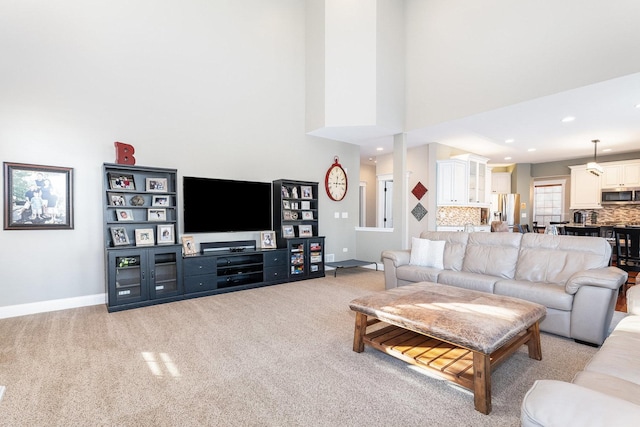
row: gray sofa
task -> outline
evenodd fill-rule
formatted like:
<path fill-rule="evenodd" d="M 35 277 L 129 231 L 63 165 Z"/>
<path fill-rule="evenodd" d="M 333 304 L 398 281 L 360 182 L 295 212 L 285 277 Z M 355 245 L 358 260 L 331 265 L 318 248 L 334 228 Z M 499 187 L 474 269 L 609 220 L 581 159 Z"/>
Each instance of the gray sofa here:
<path fill-rule="evenodd" d="M 435 241 L 444 241 L 443 269 L 410 264 L 412 250 L 388 250 L 382 252 L 386 289 L 421 281 L 433 282 L 519 298 L 538 303 L 547 307 L 547 314 L 540 324 L 541 330 L 595 345 L 602 344 L 608 332 L 620 286 L 627 281 L 627 273 L 620 269 L 610 266 L 611 246 L 604 238 L 576 236 L 558 236 L 534 233 L 440 232 L 423 232 L 419 238 Z"/>
<path fill-rule="evenodd" d="M 620 321 L 611 334 L 583 370 L 576 375 L 571 383 L 553 380 L 537 380 L 525 396 L 521 410 L 521 420 L 524 427 L 542 426 L 549 427 L 577 427 L 610 425 L 619 427 L 640 425 L 640 286 L 633 286 L 627 293 L 628 315 Z"/>

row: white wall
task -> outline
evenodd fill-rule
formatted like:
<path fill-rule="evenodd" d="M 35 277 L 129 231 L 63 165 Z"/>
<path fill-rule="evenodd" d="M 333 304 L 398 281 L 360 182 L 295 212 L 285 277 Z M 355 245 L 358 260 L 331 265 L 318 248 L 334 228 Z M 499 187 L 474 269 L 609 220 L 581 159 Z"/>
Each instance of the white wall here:
<path fill-rule="evenodd" d="M 446 121 L 638 72 L 640 68 L 640 55 L 634 54 L 640 34 L 637 18 L 640 14 L 640 3 L 636 0 L 620 0 L 613 2 L 597 0 L 486 0 L 482 1 L 460 0 L 406 0 L 407 50 L 407 130 Z"/>
<path fill-rule="evenodd" d="M 82 0 L 1 2 L 0 6 L 0 94 L 0 148 L 2 161 L 73 167 L 75 175 L 75 229 L 64 231 L 0 231 L 0 307 L 100 294 L 105 291 L 102 215 L 101 164 L 115 161 L 114 140 L 133 144 L 138 165 L 178 168 L 180 179 L 183 175 L 266 181 L 283 178 L 322 182 L 335 154 L 352 173 L 353 189 L 339 209 L 352 212 L 349 219 L 338 221 L 341 227 L 357 225 L 358 146 L 304 136 L 305 96 L 305 4 L 297 0 L 245 0 L 241 2 L 184 0 L 86 2 Z M 320 233 L 327 235 L 327 251 L 342 254 L 342 248 L 355 248 L 355 233 L 334 232 L 333 207 L 323 191 L 320 200 Z M 219 234 L 195 236 L 197 241 L 227 240 L 251 236 Z M 211 194 L 211 203 L 224 210 L 229 208 Z"/>

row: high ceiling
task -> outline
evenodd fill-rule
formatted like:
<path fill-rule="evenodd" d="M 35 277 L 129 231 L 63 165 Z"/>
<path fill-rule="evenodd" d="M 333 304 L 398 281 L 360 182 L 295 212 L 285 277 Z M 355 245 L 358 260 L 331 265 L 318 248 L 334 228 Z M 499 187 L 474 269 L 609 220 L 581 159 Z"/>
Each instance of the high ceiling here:
<path fill-rule="evenodd" d="M 596 84 L 532 100 L 518 104 L 431 126 L 407 131 L 407 146 L 413 147 L 435 142 L 487 157 L 490 164 L 499 165 L 518 163 L 538 163 L 594 156 L 594 145 L 591 141 L 598 138 L 597 155 L 616 154 L 640 150 L 640 72 Z M 391 153 L 393 144 L 392 138 L 383 137 L 352 142 L 361 146 L 361 157 L 363 162 L 369 162 L 378 155 Z M 573 117 L 574 121 L 562 122 L 566 117 Z"/>

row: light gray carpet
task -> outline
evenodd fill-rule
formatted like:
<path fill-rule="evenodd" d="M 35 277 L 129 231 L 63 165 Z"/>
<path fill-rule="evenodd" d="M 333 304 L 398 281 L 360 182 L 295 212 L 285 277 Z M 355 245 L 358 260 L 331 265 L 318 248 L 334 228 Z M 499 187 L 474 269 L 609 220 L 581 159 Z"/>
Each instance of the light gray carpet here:
<path fill-rule="evenodd" d="M 359 354 L 351 351 L 355 315 L 347 308 L 350 300 L 367 293 L 384 289 L 383 273 L 360 268 L 341 271 L 338 276 L 260 288 L 109 314 L 103 305 L 0 320 L 0 384 L 7 387 L 0 405 L 0 426 L 417 426 L 518 426 L 522 398 L 536 378 L 571 379 L 597 350 L 550 334 L 542 334 L 543 361 L 530 360 L 524 347 L 492 373 L 493 411 L 488 417 L 474 410 L 472 395 L 444 381 L 428 377 L 408 365 L 370 348 Z"/>

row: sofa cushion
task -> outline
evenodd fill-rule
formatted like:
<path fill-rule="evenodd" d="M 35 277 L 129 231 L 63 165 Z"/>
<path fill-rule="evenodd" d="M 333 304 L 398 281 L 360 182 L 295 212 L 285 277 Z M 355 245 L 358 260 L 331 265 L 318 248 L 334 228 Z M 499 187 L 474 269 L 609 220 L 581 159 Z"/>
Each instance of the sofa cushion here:
<path fill-rule="evenodd" d="M 455 272 L 447 270 L 443 270 L 437 277 L 437 283 L 463 288 L 491 293 L 494 293 L 494 285 L 500 278 L 495 276 L 491 276 L 483 274 L 464 272 Z"/>
<path fill-rule="evenodd" d="M 411 250 L 410 261 L 409 263 L 412 265 L 442 269 L 444 268 L 443 259 L 445 245 L 446 241 L 433 241 L 433 240 L 417 238 L 413 237 Z"/>
<path fill-rule="evenodd" d="M 515 280 L 548 283 L 554 283 L 564 285 L 574 273 L 579 271 L 607 267 L 611 256 L 611 245 L 603 238 L 580 236 L 558 236 L 535 233 L 525 233 L 522 238 L 515 276 Z"/>
<path fill-rule="evenodd" d="M 551 283 L 536 282 L 532 282 L 520 280 L 499 280 L 494 286 L 494 293 L 523 299 L 541 304 L 547 307 L 565 311 L 571 311 L 573 304 L 573 295 L 566 293 L 564 286 Z"/>
<path fill-rule="evenodd" d="M 523 233 L 471 233 L 469 236 L 463 262 L 462 271 L 493 276 L 510 279 L 514 277 L 516 266 L 518 259 L 520 243 Z"/>
<path fill-rule="evenodd" d="M 465 254 L 465 250 L 469 236 L 469 233 L 459 232 L 443 231 L 439 232 L 435 231 L 426 231 L 421 233 L 420 237 L 426 239 L 432 240 L 445 241 L 444 260 L 443 258 L 444 269 L 447 270 L 461 271 L 463 259 Z"/>
<path fill-rule="evenodd" d="M 640 384 L 633 383 L 624 379 L 597 372 L 582 371 L 577 373 L 573 380 L 573 383 L 602 393 L 628 401 L 640 406 Z"/>

